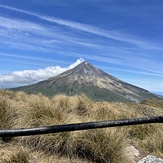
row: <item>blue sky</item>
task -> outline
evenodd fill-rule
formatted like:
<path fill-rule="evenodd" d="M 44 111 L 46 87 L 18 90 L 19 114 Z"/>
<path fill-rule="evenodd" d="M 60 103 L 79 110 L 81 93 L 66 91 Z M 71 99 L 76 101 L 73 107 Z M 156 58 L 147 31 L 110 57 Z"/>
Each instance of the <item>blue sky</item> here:
<path fill-rule="evenodd" d="M 14 87 L 34 83 L 48 78 L 70 69 L 84 60 L 90 63 L 108 73 L 124 81 L 146 89 L 152 92 L 163 94 L 163 23 L 163 0 L 73 0 L 30 0 L 26 1 L 18 0 L 0 0 L 0 88 Z"/>

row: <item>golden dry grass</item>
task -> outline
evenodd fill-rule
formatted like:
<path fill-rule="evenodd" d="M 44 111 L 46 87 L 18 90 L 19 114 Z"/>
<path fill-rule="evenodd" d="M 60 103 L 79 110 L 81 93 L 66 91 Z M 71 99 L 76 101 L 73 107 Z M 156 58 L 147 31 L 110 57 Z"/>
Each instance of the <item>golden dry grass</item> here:
<path fill-rule="evenodd" d="M 47 154 L 43 152 L 32 150 L 30 148 L 24 147 L 20 144 L 17 142 L 10 143 L 6 143 L 0 142 L 0 163 L 57 163 L 55 162 L 64 163 L 92 163 L 85 159 L 71 158 L 70 158 L 57 155 L 54 154 L 52 155 Z"/>
<path fill-rule="evenodd" d="M 14 145 L 10 143 L 2 143 L 1 141 L 0 146 L 0 163 L 29 163 L 29 154 L 27 150 L 28 149 L 26 149 L 22 146 L 21 145 L 17 146 Z"/>
<path fill-rule="evenodd" d="M 143 150 L 147 150 L 149 154 L 154 154 L 157 156 L 163 157 L 163 128 L 162 124 L 149 124 L 147 125 L 140 125 L 123 127 L 103 129 L 89 130 L 85 131 L 69 132 L 50 134 L 15 138 L 10 142 L 11 146 L 7 147 L 2 146 L 1 150 L 5 150 L 4 158 L 0 159 L 1 163 L 4 159 L 8 160 L 8 163 L 15 159 L 24 161 L 24 163 L 31 162 L 31 158 L 34 159 L 33 153 L 37 156 L 37 162 L 78 162 L 89 162 L 120 163 L 118 162 L 125 163 L 129 159 L 124 152 L 129 142 L 136 145 Z M 52 125 L 74 123 L 103 120 L 111 120 L 141 117 L 159 115 L 163 115 L 163 108 L 148 105 L 147 102 L 145 104 L 123 103 L 93 102 L 85 96 L 75 96 L 57 95 L 50 99 L 41 94 L 35 95 L 29 95 L 22 92 L 15 93 L 11 91 L 0 90 L 0 119 L 1 129 L 12 128 L 34 127 Z M 20 145 L 22 149 L 21 151 L 16 148 L 14 144 Z M 1 142 L 0 145 L 4 144 L 6 142 Z M 11 150 L 12 146 L 16 150 Z"/>

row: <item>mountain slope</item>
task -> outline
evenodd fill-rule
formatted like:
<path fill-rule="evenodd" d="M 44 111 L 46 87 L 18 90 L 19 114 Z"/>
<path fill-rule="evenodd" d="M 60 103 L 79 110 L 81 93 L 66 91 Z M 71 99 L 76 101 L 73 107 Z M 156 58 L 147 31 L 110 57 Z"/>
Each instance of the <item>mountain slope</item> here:
<path fill-rule="evenodd" d="M 140 88 L 124 82 L 108 74 L 101 70 L 86 62 L 83 62 L 74 68 L 63 73 L 59 75 L 40 82 L 38 83 L 27 86 L 15 88 L 11 90 L 20 91 L 24 91 L 28 93 L 36 93 L 40 92 L 48 96 L 52 96 L 59 93 L 63 93 L 68 95 L 72 95 L 84 93 L 85 94 L 89 97 L 94 100 L 107 101 L 137 101 L 135 102 L 141 101 L 147 98 L 153 98 L 157 97 L 157 96 L 144 89 Z"/>

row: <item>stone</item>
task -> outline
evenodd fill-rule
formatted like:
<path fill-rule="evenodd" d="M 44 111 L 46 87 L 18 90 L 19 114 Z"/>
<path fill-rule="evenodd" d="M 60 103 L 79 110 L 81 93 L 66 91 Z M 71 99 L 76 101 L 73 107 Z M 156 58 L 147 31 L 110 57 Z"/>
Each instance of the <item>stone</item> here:
<path fill-rule="evenodd" d="M 163 159 L 159 158 L 155 156 L 147 155 L 149 156 L 147 156 L 143 158 L 139 161 L 136 163 L 163 163 Z"/>

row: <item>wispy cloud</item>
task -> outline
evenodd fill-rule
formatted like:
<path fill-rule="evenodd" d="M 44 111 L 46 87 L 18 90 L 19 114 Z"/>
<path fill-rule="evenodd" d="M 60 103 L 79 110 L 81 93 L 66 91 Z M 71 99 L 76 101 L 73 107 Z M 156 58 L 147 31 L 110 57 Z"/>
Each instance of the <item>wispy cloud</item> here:
<path fill-rule="evenodd" d="M 20 38 L 18 39 L 25 38 L 26 38 L 33 41 L 38 42 L 39 39 L 41 39 L 41 41 L 47 38 L 53 38 L 54 34 L 55 36 L 55 38 L 65 38 L 65 36 L 56 28 L 51 29 L 51 28 L 46 27 L 40 24 L 38 24 L 25 20 L 10 18 L 0 16 L 0 33 L 9 38 L 12 37 L 9 35 L 13 35 L 15 39 L 16 38 Z M 39 36 L 39 38 L 38 40 L 36 36 Z"/>
<path fill-rule="evenodd" d="M 0 42 L 6 46 L 4 47 L 9 47 L 9 46 L 14 48 L 21 49 L 39 51 L 53 52 L 55 48 L 55 50 L 60 48 L 63 49 L 63 47 L 68 45 L 74 47 L 76 46 L 92 48 L 96 49 L 97 48 L 105 48 L 101 45 L 98 45 L 98 43 L 96 43 L 91 39 L 82 38 L 81 35 L 76 34 L 72 31 L 66 32 L 66 30 L 58 27 L 52 26 L 45 24 L 40 24 L 28 21 L 29 20 L 24 20 L 6 17 L 0 16 L 0 34 L 1 38 Z"/>
<path fill-rule="evenodd" d="M 141 87 L 151 92 L 162 92 L 163 94 L 163 82 L 158 81 L 154 79 L 152 80 L 150 80 L 146 79 L 146 80 L 143 78 L 139 78 L 135 79 L 131 80 L 133 79 L 127 79 L 127 81 L 131 84 L 135 85 L 139 87 Z"/>
<path fill-rule="evenodd" d="M 32 23 L 28 21 L 18 20 L 12 19 L 5 17 L 0 16 L 0 23 L 1 27 L 12 29 L 18 29 L 23 31 L 23 30 L 27 31 L 26 30 L 30 31 L 35 30 L 35 31 L 40 30 L 42 30 L 39 25 Z"/>
<path fill-rule="evenodd" d="M 108 70 L 112 70 L 118 72 L 124 72 L 133 74 L 137 74 L 149 76 L 159 77 L 163 77 L 163 74 L 156 73 L 143 71 L 139 71 L 127 69 L 117 68 L 112 68 L 101 66 L 100 67 L 101 69 Z"/>
<path fill-rule="evenodd" d="M 137 57 L 135 61 L 135 57 L 133 54 L 121 55 L 117 54 L 111 55 L 108 54 L 104 55 L 87 53 L 87 54 L 82 53 L 70 52 L 68 55 L 70 56 L 81 57 L 81 56 L 86 59 L 93 61 L 96 61 L 104 63 L 108 63 L 109 67 L 111 67 L 110 69 L 121 72 L 126 72 L 134 74 L 138 74 L 143 75 L 157 77 L 163 77 L 163 70 L 162 63 L 158 61 L 157 62 L 153 59 L 146 56 L 136 55 Z M 101 68 L 106 70 L 109 68 L 107 67 L 101 67 Z M 116 65 L 116 67 L 122 67 L 120 68 L 116 68 L 113 66 L 114 67 L 110 66 L 112 65 Z M 65 54 L 66 56 L 65 52 L 58 52 L 60 53 L 64 55 Z M 128 68 L 127 69 L 125 68 L 124 67 L 124 66 Z"/>
<path fill-rule="evenodd" d="M 112 39 L 116 41 L 126 42 L 132 45 L 137 46 L 144 49 L 153 49 L 162 50 L 162 48 L 158 46 L 153 43 L 151 43 L 147 41 L 145 41 L 139 38 L 136 38 L 132 36 L 126 35 L 128 34 L 118 32 L 118 31 L 102 29 L 91 25 L 80 23 L 72 21 L 61 19 L 60 19 L 56 17 L 52 17 L 46 16 L 32 12 L 31 12 L 13 7 L 8 6 L 4 5 L 0 5 L 0 7 L 5 8 L 9 10 L 10 10 L 26 14 L 36 17 L 42 20 L 57 24 L 63 26 L 65 26 L 71 28 L 75 30 L 77 30 L 89 33 L 94 35 L 98 35 L 98 36 L 107 38 L 108 39 Z"/>
<path fill-rule="evenodd" d="M 11 87 L 20 86 L 31 84 L 38 82 L 42 80 L 45 80 L 49 78 L 57 75 L 63 72 L 73 68 L 85 60 L 81 58 L 74 63 L 69 66 L 70 67 L 63 68 L 59 66 L 51 67 L 47 67 L 43 69 L 33 70 L 15 71 L 9 74 L 5 75 L 0 75 L 0 83 L 1 87 L 7 88 Z"/>
<path fill-rule="evenodd" d="M 51 60 L 53 59 L 48 59 L 45 57 L 46 58 L 41 57 L 37 57 L 24 55 L 22 54 L 20 55 L 16 54 L 2 53 L 0 51 L 0 56 L 6 56 L 4 57 L 14 58 L 28 60 L 40 61 L 45 62 L 54 63 L 58 62 L 56 63 L 61 63 L 68 64 L 69 62 L 59 60 L 55 59 Z M 15 60 L 14 61 L 15 63 Z"/>

